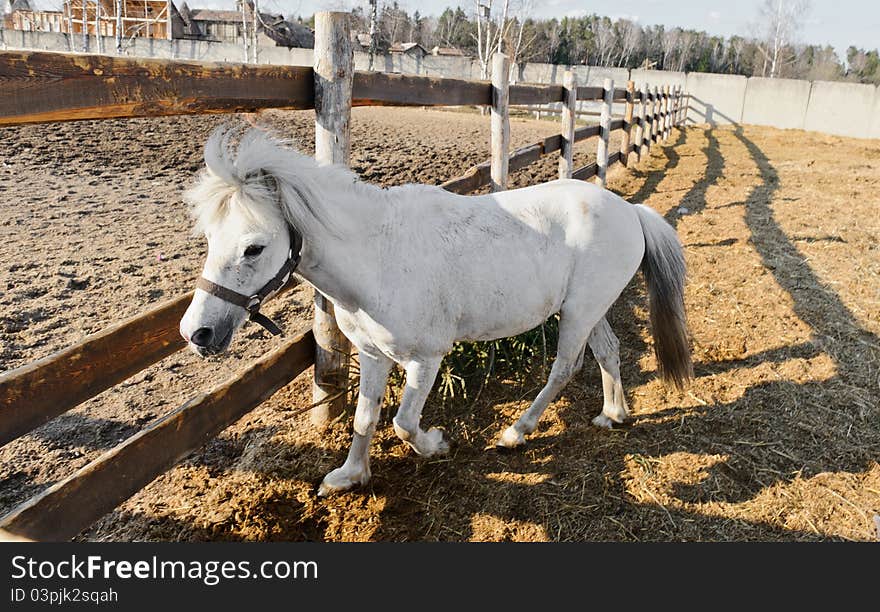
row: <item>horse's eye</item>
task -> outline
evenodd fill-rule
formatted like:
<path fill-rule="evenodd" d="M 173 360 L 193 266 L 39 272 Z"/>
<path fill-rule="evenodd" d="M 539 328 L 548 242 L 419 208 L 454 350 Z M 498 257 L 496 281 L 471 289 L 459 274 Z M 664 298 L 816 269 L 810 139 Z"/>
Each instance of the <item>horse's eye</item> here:
<path fill-rule="evenodd" d="M 250 245 L 245 249 L 244 254 L 245 257 L 255 257 L 261 254 L 265 247 L 261 245 Z"/>

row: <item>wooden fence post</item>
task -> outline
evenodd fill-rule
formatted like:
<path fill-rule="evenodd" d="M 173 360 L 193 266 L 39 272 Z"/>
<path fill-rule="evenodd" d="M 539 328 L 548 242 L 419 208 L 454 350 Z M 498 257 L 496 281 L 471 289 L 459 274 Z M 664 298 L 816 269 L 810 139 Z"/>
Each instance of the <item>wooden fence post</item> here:
<path fill-rule="evenodd" d="M 640 162 L 643 156 L 647 154 L 647 150 L 645 137 L 646 131 L 646 118 L 648 91 L 647 83 L 643 83 L 640 91 L 641 99 L 641 103 L 639 107 L 639 122 L 638 137 L 636 141 L 637 149 L 636 148 L 637 157 L 637 161 Z"/>
<path fill-rule="evenodd" d="M 669 104 L 669 85 L 663 85 L 663 142 L 666 142 L 669 138 L 669 110 L 671 107 Z"/>
<path fill-rule="evenodd" d="M 677 94 L 677 100 L 676 127 L 678 127 L 681 125 L 681 119 L 683 104 L 683 87 L 679 84 Z"/>
<path fill-rule="evenodd" d="M 509 115 L 509 58 L 503 53 L 494 53 L 492 60 L 492 84 L 491 133 L 491 165 L 492 191 L 500 191 L 507 189 L 510 138 Z"/>
<path fill-rule="evenodd" d="M 670 120 L 669 123 L 670 135 L 672 129 L 676 124 L 677 100 L 677 85 L 671 86 Z"/>
<path fill-rule="evenodd" d="M 678 127 L 680 123 L 681 108 L 682 94 L 682 89 L 681 85 L 676 85 L 676 104 L 675 123 L 675 127 Z"/>
<path fill-rule="evenodd" d="M 652 126 L 651 142 L 652 146 L 658 139 L 658 134 L 660 114 L 660 89 L 656 86 L 654 86 L 653 91 L 654 102 L 653 103 Z"/>
<path fill-rule="evenodd" d="M 573 165 L 573 156 L 574 138 L 576 123 L 577 89 L 577 81 L 576 74 L 569 70 L 564 75 L 563 79 L 564 95 L 565 99 L 562 110 L 562 125 L 561 129 L 562 143 L 559 160 L 559 179 L 572 179 Z"/>
<path fill-rule="evenodd" d="M 623 128 L 620 150 L 620 158 L 623 166 L 628 166 L 630 153 L 633 128 L 635 85 L 634 81 L 630 80 L 626 86 L 626 100 L 624 116 L 624 130 Z"/>
<path fill-rule="evenodd" d="M 354 67 L 349 24 L 350 14 L 345 12 L 318 12 L 315 16 L 314 76 L 315 82 L 315 142 L 316 160 L 326 164 L 348 164 L 350 155 L 350 124 Z M 346 400 L 346 390 L 349 384 L 348 369 L 350 344 L 336 324 L 332 302 L 316 291 L 313 328 L 316 345 L 313 391 L 313 400 L 322 404 L 311 411 L 312 424 L 324 426 L 342 413 Z"/>
<path fill-rule="evenodd" d="M 606 183 L 608 160 L 608 148 L 610 137 L 610 128 L 614 91 L 614 83 L 612 79 L 606 78 L 603 83 L 604 94 L 600 120 L 600 136 L 597 147 L 597 170 L 598 184 L 604 188 Z"/>

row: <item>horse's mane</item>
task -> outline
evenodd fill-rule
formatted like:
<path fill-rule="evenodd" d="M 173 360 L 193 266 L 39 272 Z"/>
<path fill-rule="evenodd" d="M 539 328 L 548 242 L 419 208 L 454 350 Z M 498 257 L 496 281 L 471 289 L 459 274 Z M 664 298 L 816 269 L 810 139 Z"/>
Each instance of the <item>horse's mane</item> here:
<path fill-rule="evenodd" d="M 279 200 L 285 220 L 302 233 L 312 235 L 318 226 L 335 234 L 339 233 L 339 215 L 333 215 L 326 199 L 318 183 L 336 186 L 354 185 L 363 188 L 355 174 L 343 166 L 322 166 L 312 158 L 297 151 L 291 141 L 282 139 L 261 128 L 242 129 L 224 125 L 214 130 L 205 145 L 204 154 L 206 169 L 201 172 L 197 181 L 183 196 L 190 205 L 196 233 L 201 233 L 209 226 L 225 217 L 233 207 L 256 227 L 264 227 L 277 217 Z"/>

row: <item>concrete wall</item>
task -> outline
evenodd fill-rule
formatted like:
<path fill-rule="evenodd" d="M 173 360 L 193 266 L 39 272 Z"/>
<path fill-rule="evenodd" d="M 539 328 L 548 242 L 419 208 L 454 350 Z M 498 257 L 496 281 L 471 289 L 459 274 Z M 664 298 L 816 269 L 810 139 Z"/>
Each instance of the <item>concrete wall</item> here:
<path fill-rule="evenodd" d="M 867 138 L 870 134 L 872 113 L 875 107 L 876 86 L 836 82 L 815 81 L 812 85 L 809 104 L 804 117 L 804 129 L 817 131 L 844 136 Z"/>
<path fill-rule="evenodd" d="M 743 76 L 733 75 L 723 75 L 704 73 L 687 73 L 686 89 L 690 95 L 688 118 L 696 123 L 706 123 L 713 125 L 739 123 L 741 119 L 748 78 Z"/>
<path fill-rule="evenodd" d="M 754 77 L 748 79 L 741 121 L 742 123 L 777 127 L 802 129 L 810 97 L 811 85 L 809 81 L 786 79 L 774 79 Z"/>
<path fill-rule="evenodd" d="M 636 83 L 636 88 L 640 89 L 642 83 L 647 83 L 650 87 L 666 85 L 675 86 L 680 86 L 683 90 L 687 84 L 687 74 L 683 72 L 665 71 L 634 69 L 630 71 L 630 79 Z"/>
<path fill-rule="evenodd" d="M 529 63 L 511 67 L 511 82 L 561 84 L 566 69 L 574 69 L 580 85 L 601 85 L 605 77 L 613 78 L 616 87 L 624 87 L 627 80 L 635 80 L 637 90 L 645 81 L 650 85 L 680 85 L 691 95 L 688 117 L 690 122 L 717 124 L 746 123 L 784 128 L 799 128 L 846 136 L 880 139 L 880 89 L 874 86 L 835 82 L 814 82 L 784 79 L 747 78 L 742 76 L 645 70 Z M 128 43 L 125 54 L 131 56 L 207 61 L 238 62 L 243 61 L 243 49 L 235 44 L 180 40 L 171 41 L 137 38 Z M 421 57 L 396 54 L 376 57 L 374 68 L 382 71 L 452 78 L 475 79 L 480 77 L 479 63 L 469 58 L 425 56 Z M 65 34 L 0 30 L 0 49 L 31 49 L 58 52 L 81 51 L 82 38 L 75 35 L 71 41 Z M 282 47 L 260 46 L 258 59 L 260 63 L 312 66 L 312 49 L 289 49 Z M 356 52 L 355 67 L 362 70 L 368 67 L 368 54 Z M 600 103 L 581 101 L 578 106 L 582 111 L 599 111 Z M 103 38 L 102 45 L 105 53 L 115 53 L 115 39 Z M 623 104 L 616 103 L 612 112 L 619 115 L 623 113 Z M 98 49 L 93 36 L 89 45 L 92 53 Z"/>
<path fill-rule="evenodd" d="M 872 119 L 871 125 L 869 129 L 869 137 L 874 138 L 880 138 L 880 87 L 875 87 L 875 98 L 874 107 L 871 115 Z"/>

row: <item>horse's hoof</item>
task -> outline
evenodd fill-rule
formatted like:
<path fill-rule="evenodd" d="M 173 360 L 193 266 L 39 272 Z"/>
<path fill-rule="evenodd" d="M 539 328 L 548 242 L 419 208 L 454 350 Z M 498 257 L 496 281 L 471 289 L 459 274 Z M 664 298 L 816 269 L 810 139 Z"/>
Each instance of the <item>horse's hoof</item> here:
<path fill-rule="evenodd" d="M 449 448 L 449 443 L 445 440 L 443 430 L 431 427 L 424 435 L 424 439 L 419 442 L 423 442 L 420 449 L 417 449 L 418 454 L 424 457 L 430 457 L 448 454 Z"/>
<path fill-rule="evenodd" d="M 513 449 L 524 444 L 525 440 L 524 434 L 516 429 L 514 426 L 509 426 L 502 434 L 499 440 L 496 444 L 497 447 L 509 449 Z"/>
<path fill-rule="evenodd" d="M 603 413 L 602 412 L 592 420 L 592 424 L 600 428 L 608 429 L 612 429 L 615 421 Z"/>
<path fill-rule="evenodd" d="M 342 467 L 334 470 L 325 476 L 318 489 L 318 497 L 325 497 L 346 491 L 356 486 L 364 486 L 369 480 L 370 476 L 369 472 L 359 473 L 349 471 Z"/>

